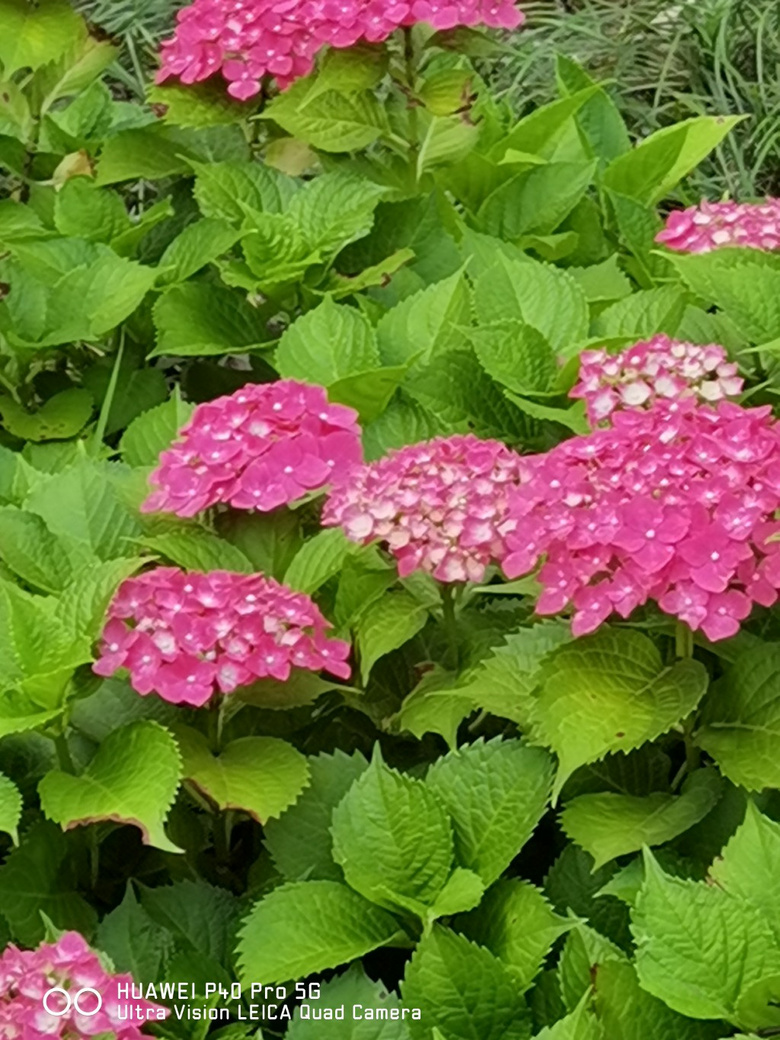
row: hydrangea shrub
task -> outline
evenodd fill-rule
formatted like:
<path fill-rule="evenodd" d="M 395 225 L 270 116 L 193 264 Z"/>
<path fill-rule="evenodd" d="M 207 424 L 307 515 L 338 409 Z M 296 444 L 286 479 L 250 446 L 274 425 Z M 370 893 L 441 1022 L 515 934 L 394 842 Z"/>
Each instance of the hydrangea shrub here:
<path fill-rule="evenodd" d="M 557 58 L 558 101 L 515 113 L 489 87 L 504 46 L 523 48 L 540 12 L 508 3 L 200 0 L 178 12 L 145 103 L 131 101 L 110 76 L 116 50 L 63 1 L 0 0 L 0 419 L 0 1036 L 15 1040 L 260 1040 L 638 1040 L 763 1040 L 779 1031 L 780 909 L 773 872 L 780 850 L 780 629 L 780 437 L 777 420 L 780 265 L 774 200 L 704 200 L 693 206 L 688 173 L 726 138 L 735 118 L 712 111 L 632 141 L 614 103 L 620 85 L 597 83 L 568 56 Z"/>

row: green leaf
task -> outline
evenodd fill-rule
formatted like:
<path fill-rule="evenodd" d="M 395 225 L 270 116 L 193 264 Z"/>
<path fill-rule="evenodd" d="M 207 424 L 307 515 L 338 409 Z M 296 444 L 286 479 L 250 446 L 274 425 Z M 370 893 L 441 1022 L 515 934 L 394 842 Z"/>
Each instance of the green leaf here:
<path fill-rule="evenodd" d="M 479 904 L 485 891 L 485 885 L 479 876 L 472 871 L 458 867 L 453 872 L 431 908 L 427 917 L 428 921 L 471 910 Z"/>
<path fill-rule="evenodd" d="M 512 878 L 498 880 L 488 891 L 477 909 L 457 919 L 457 926 L 468 938 L 489 950 L 515 973 L 521 993 L 528 989 L 539 972 L 554 943 L 574 926 L 575 919 L 562 917 L 556 914 L 540 890 L 528 882 Z"/>
<path fill-rule="evenodd" d="M 469 942 L 466 938 L 438 925 L 421 940 L 407 967 L 402 989 L 404 1004 L 409 1007 L 419 1007 L 422 1011 L 422 1020 L 410 1022 L 410 1030 L 414 1038 L 429 1038 L 431 1028 L 438 1028 L 448 1040 L 527 1040 L 531 1035 L 530 1014 L 518 987 L 514 973 L 485 948 Z"/>
<path fill-rule="evenodd" d="M 89 420 L 93 411 L 92 397 L 87 390 L 80 388 L 73 388 L 61 392 L 51 397 L 34 413 L 28 413 L 10 397 L 0 397 L 0 412 L 5 427 L 14 436 L 35 442 L 67 439 L 76 436 Z"/>
<path fill-rule="evenodd" d="M 97 933 L 97 946 L 110 957 L 115 969 L 120 972 L 129 972 L 137 982 L 144 984 L 156 983 L 165 976 L 165 968 L 175 946 L 169 933 L 160 928 L 136 898 L 132 884 L 128 883 L 122 902 L 101 920 Z"/>
<path fill-rule="evenodd" d="M 188 225 L 168 246 L 159 261 L 158 268 L 160 272 L 159 279 L 162 284 L 176 284 L 184 281 L 231 249 L 242 234 L 221 219 L 205 218 Z"/>
<path fill-rule="evenodd" d="M 77 863 L 72 846 L 58 828 L 44 821 L 40 821 L 24 834 L 24 840 L 19 847 L 11 851 L 0 870 L 0 912 L 8 921 L 14 938 L 23 946 L 34 947 L 44 939 L 46 930 L 40 913 L 45 914 L 58 929 L 75 929 L 87 936 L 91 935 L 97 922 L 97 913 L 78 892 Z"/>
<path fill-rule="evenodd" d="M 588 1006 L 589 1002 L 586 995 L 574 1011 L 537 1034 L 534 1040 L 604 1040 L 604 1034 L 600 1023 Z"/>
<path fill-rule="evenodd" d="M 173 287 L 163 294 L 154 305 L 153 314 L 157 334 L 155 350 L 149 355 L 202 356 L 238 353 L 268 345 L 271 338 L 263 313 L 254 308 L 241 294 L 216 284 L 187 283 Z"/>
<path fill-rule="evenodd" d="M 775 880 L 777 862 L 780 855 L 780 824 L 759 812 L 754 803 L 748 802 L 744 821 L 711 866 L 708 874 L 714 882 L 731 894 L 746 900 L 761 910 L 764 918 L 774 930 L 780 943 L 780 901 Z"/>
<path fill-rule="evenodd" d="M 204 217 L 242 224 L 248 210 L 270 213 L 280 213 L 285 210 L 298 187 L 296 181 L 275 170 L 270 166 L 255 162 L 226 162 L 202 163 L 192 162 L 192 166 L 196 173 L 194 195 Z"/>
<path fill-rule="evenodd" d="M 302 545 L 290 563 L 284 575 L 284 584 L 310 595 L 341 571 L 345 559 L 356 551 L 356 546 L 348 540 L 340 528 L 322 530 Z"/>
<path fill-rule="evenodd" d="M 641 988 L 634 967 L 626 962 L 610 961 L 599 965 L 594 997 L 597 1014 L 603 1025 L 607 1037 L 619 1037 L 623 1040 L 714 1040 L 724 1035 L 725 1026 L 686 1018 L 673 1011 L 661 1000 L 654 997 Z"/>
<path fill-rule="evenodd" d="M 248 149 L 244 135 L 238 125 L 214 126 L 193 130 L 172 126 L 158 120 L 150 125 L 121 129 L 106 138 L 98 159 L 97 182 L 100 186 L 136 179 L 158 180 L 176 174 L 188 174 L 196 161 L 205 162 L 236 159 L 242 161 L 248 158 Z"/>
<path fill-rule="evenodd" d="M 214 570 L 225 570 L 243 573 L 253 573 L 255 569 L 251 562 L 240 549 L 221 538 L 204 529 L 183 530 L 152 536 L 147 536 L 137 540 L 143 547 L 159 553 L 174 564 L 185 569 L 206 572 Z"/>
<path fill-rule="evenodd" d="M 359 966 L 355 966 L 321 986 L 319 999 L 306 1007 L 299 1008 L 286 1034 L 287 1040 L 409 1040 L 408 1028 L 402 1018 L 397 997 L 381 983 L 370 980 Z M 321 1011 L 345 1011 L 345 1019 L 319 1017 Z M 318 1017 L 303 1017 L 315 1011 Z M 376 1017 L 368 1017 L 372 1011 Z"/>
<path fill-rule="evenodd" d="M 756 791 L 769 787 L 780 787 L 780 764 L 777 753 L 777 742 L 780 737 L 780 644 L 762 644 L 753 651 L 740 656 L 724 677 L 715 683 L 703 707 L 700 727 L 696 734 L 696 743 L 713 757 L 724 775 L 737 784 Z"/>
<path fill-rule="evenodd" d="M 493 266 L 477 278 L 475 286 L 475 305 L 479 322 L 485 324 L 504 319 L 514 319 L 537 329 L 545 338 L 556 353 L 569 357 L 576 353 L 576 347 L 587 339 L 589 322 L 588 305 L 584 291 L 575 279 L 566 271 L 546 264 L 528 260 L 518 261 L 499 254 Z"/>
<path fill-rule="evenodd" d="M 345 885 L 334 881 L 320 880 L 284 884 L 256 903 L 245 919 L 240 934 L 238 949 L 239 975 L 248 981 L 262 980 L 269 984 L 287 982 L 352 960 L 393 941 L 399 926 L 394 917 L 366 900 Z"/>
<path fill-rule="evenodd" d="M 452 752 L 436 761 L 428 772 L 426 783 L 446 807 L 453 821 L 456 857 L 460 865 L 476 872 L 488 887 L 500 876 L 529 839 L 547 807 L 553 778 L 553 764 L 550 756 L 542 749 L 525 747 L 520 741 L 497 738 L 486 743 L 481 740 Z"/>
<path fill-rule="evenodd" d="M 625 962 L 626 954 L 612 942 L 596 930 L 581 922 L 576 922 L 567 937 L 559 960 L 558 971 L 562 996 L 565 1005 L 571 1012 L 577 1007 L 593 985 L 594 975 L 597 979 L 597 970 L 603 965 L 614 961 Z"/>
<path fill-rule="evenodd" d="M 220 517 L 220 533 L 239 549 L 251 562 L 253 571 L 259 571 L 278 580 L 283 580 L 287 569 L 303 544 L 298 512 L 287 508 L 281 508 L 266 514 L 244 511 L 232 511 Z"/>
<path fill-rule="evenodd" d="M 389 57 L 385 49 L 375 44 L 360 42 L 347 49 L 327 48 L 321 56 L 321 61 L 312 85 L 303 102 L 303 108 L 313 99 L 330 90 L 345 94 L 350 94 L 374 88 L 380 83 L 386 71 Z"/>
<path fill-rule="evenodd" d="M 336 91 L 328 91 L 309 99 L 313 84 L 306 80 L 299 80 L 266 106 L 261 118 L 273 121 L 289 134 L 325 152 L 349 152 L 363 149 L 378 139 L 386 130 L 386 116 L 378 100 L 370 92 L 346 95 Z"/>
<path fill-rule="evenodd" d="M 110 471 L 105 464 L 98 465 L 84 459 L 68 469 L 37 481 L 25 503 L 25 508 L 40 516 L 54 535 L 72 539 L 98 558 L 107 559 L 122 555 L 127 549 L 128 541 L 140 533 L 138 522 L 122 504 L 110 478 Z"/>
<path fill-rule="evenodd" d="M 86 177 L 73 177 L 66 181 L 57 195 L 54 210 L 54 223 L 61 235 L 83 238 L 95 242 L 109 243 L 132 226 L 122 197 L 115 191 L 96 187 L 91 179 Z"/>
<path fill-rule="evenodd" d="M 147 88 L 147 100 L 152 105 L 160 105 L 165 107 L 164 122 L 175 126 L 200 128 L 235 123 L 247 114 L 246 103 L 235 100 L 225 91 L 219 82 L 210 78 L 206 81 L 192 84 L 168 81 L 164 84 L 154 84 Z"/>
<path fill-rule="evenodd" d="M 269 817 L 277 817 L 295 801 L 308 782 L 308 768 L 306 758 L 290 744 L 277 738 L 248 736 L 231 741 L 214 757 L 205 738 L 198 730 L 182 726 L 174 730 L 182 757 L 182 776 L 190 780 L 222 810 L 233 809 L 243 810 L 263 825 Z"/>
<path fill-rule="evenodd" d="M 519 394 L 542 394 L 551 390 L 557 378 L 558 368 L 555 354 L 547 340 L 538 330 L 515 319 L 504 319 L 503 321 L 482 325 L 468 330 L 468 336 L 481 363 L 488 374 L 499 383 Z"/>
<path fill-rule="evenodd" d="M 349 756 L 337 749 L 332 755 L 322 753 L 309 759 L 310 781 L 295 803 L 276 820 L 270 820 L 265 827 L 265 843 L 277 867 L 287 880 L 295 881 L 309 879 L 343 881 L 343 872 L 333 861 L 331 827 L 333 812 L 353 783 L 365 770 L 368 764 L 360 751 L 355 751 Z"/>
<path fill-rule="evenodd" d="M 574 433 L 582 435 L 591 432 L 590 424 L 586 417 L 584 405 L 580 402 L 576 402 L 572 405 L 564 408 L 554 407 L 540 404 L 532 400 L 525 399 L 507 390 L 505 393 L 505 397 L 530 417 L 539 421 L 554 422 L 570 430 Z"/>
<path fill-rule="evenodd" d="M 214 980 L 218 973 L 225 974 L 220 967 L 231 961 L 239 910 L 237 900 L 226 888 L 213 886 L 198 878 L 198 881 L 185 880 L 149 888 L 139 885 L 141 905 L 159 929 L 164 929 L 173 937 L 177 949 L 195 958 L 197 964 L 214 970 L 215 974 L 205 977 Z M 181 980 L 189 983 L 192 975 Z"/>
<path fill-rule="evenodd" d="M 373 422 L 384 412 L 393 396 L 404 380 L 410 367 L 408 363 L 400 366 L 386 366 L 352 374 L 340 379 L 328 387 L 328 396 L 331 401 L 352 407 L 357 411 L 361 423 Z"/>
<path fill-rule="evenodd" d="M 593 325 L 594 336 L 607 338 L 614 337 L 625 337 L 633 339 L 649 338 L 658 333 L 675 334 L 682 320 L 686 305 L 686 296 L 679 286 L 669 285 L 637 292 L 611 305 L 596 318 Z"/>
<path fill-rule="evenodd" d="M 700 297 L 717 305 L 746 337 L 759 344 L 775 340 L 780 326 L 780 304 L 776 298 L 780 287 L 780 271 L 772 254 L 764 254 L 752 249 L 731 248 L 726 250 L 716 250 L 709 254 L 684 256 L 670 255 L 669 260 L 690 289 Z"/>
<path fill-rule="evenodd" d="M 39 784 L 40 802 L 46 815 L 64 829 L 106 819 L 132 824 L 141 830 L 144 842 L 170 852 L 180 851 L 165 835 L 163 825 L 178 788 L 181 775 L 181 761 L 175 741 L 165 728 L 152 721 L 138 721 L 115 730 L 103 741 L 91 762 L 79 777 L 56 770 L 47 774 Z"/>
<path fill-rule="evenodd" d="M 35 71 L 41 67 L 60 58 L 84 31 L 84 22 L 65 0 L 45 0 L 34 6 L 23 0 L 3 0 L 0 4 L 0 19 L 3 25 L 3 35 L 0 44 L 0 63 L 3 67 L 4 77 L 9 78 L 18 70 L 26 68 Z"/>
<path fill-rule="evenodd" d="M 544 671 L 544 685 L 532 708 L 532 719 L 535 739 L 558 753 L 559 768 L 554 791 L 556 799 L 566 780 L 579 766 L 598 760 L 610 752 L 631 750 L 664 733 L 693 711 L 706 690 L 708 679 L 704 666 L 693 660 L 681 661 L 669 667 L 663 666 L 659 652 L 648 637 L 637 632 L 605 628 L 596 634 L 562 647 L 547 659 Z"/>
<path fill-rule="evenodd" d="M 453 838 L 449 818 L 434 794 L 423 783 L 389 769 L 376 754 L 369 767 L 355 782 L 333 813 L 332 826 L 334 860 L 341 866 L 348 884 L 362 895 L 381 906 L 424 916 L 443 890 L 453 866 Z"/>
<path fill-rule="evenodd" d="M 618 254 L 614 254 L 601 263 L 585 267 L 576 267 L 568 268 L 568 272 L 576 279 L 585 293 L 589 303 L 597 303 L 621 299 L 629 296 L 632 291 L 631 283 L 619 266 Z"/>
<path fill-rule="evenodd" d="M 507 137 L 503 138 L 491 151 L 491 158 L 497 161 L 511 148 L 548 159 L 552 158 L 562 139 L 571 131 L 576 129 L 575 117 L 579 110 L 601 89 L 595 84 L 569 96 L 537 108 L 518 122 Z"/>
<path fill-rule="evenodd" d="M 0 556 L 5 564 L 27 583 L 36 588 L 49 592 L 61 591 L 72 577 L 72 568 L 67 556 L 62 550 L 62 544 L 49 530 L 42 519 L 35 514 L 12 506 L 0 507 Z"/>
<path fill-rule="evenodd" d="M 416 162 L 417 178 L 421 179 L 426 172 L 444 164 L 455 164 L 464 160 L 475 147 L 479 139 L 479 127 L 462 114 L 438 117 L 424 111 L 417 114 L 423 129 Z"/>
<path fill-rule="evenodd" d="M 559 913 L 573 913 L 584 919 L 594 928 L 622 945 L 631 943 L 627 907 L 618 899 L 611 895 L 601 895 L 602 891 L 615 872 L 615 867 L 606 867 L 593 872 L 593 858 L 574 844 L 567 844 L 553 864 L 545 879 L 545 892 Z"/>
<path fill-rule="evenodd" d="M 124 462 L 135 467 L 156 465 L 161 452 L 172 445 L 179 431 L 192 416 L 193 406 L 182 401 L 177 388 L 168 400 L 144 412 L 133 421 L 122 436 L 119 447 Z"/>
<path fill-rule="evenodd" d="M 470 324 L 470 306 L 467 288 L 462 272 L 458 272 L 410 296 L 383 316 L 377 326 L 377 338 L 382 361 L 386 364 L 397 365 L 416 360 L 419 366 L 427 364 L 436 353 L 462 345 L 463 339 L 458 327 Z"/>
<path fill-rule="evenodd" d="M 636 967 L 641 987 L 681 1014 L 694 1018 L 724 1018 L 738 1025 L 742 1024 L 737 1009 L 741 998 L 752 986 L 780 972 L 780 949 L 771 928 L 758 908 L 718 887 L 668 876 L 660 868 L 650 853 L 645 854 L 645 880 L 632 915 L 632 927 L 637 943 Z"/>
<path fill-rule="evenodd" d="M 631 150 L 631 141 L 627 128 L 619 109 L 604 87 L 588 99 L 576 115 L 577 122 L 588 142 L 592 153 L 604 164 Z M 594 80 L 584 69 L 568 56 L 558 53 L 556 57 L 556 76 L 560 93 L 565 96 L 571 96 L 594 85 Z"/>
<path fill-rule="evenodd" d="M 484 200 L 475 218 L 480 229 L 491 235 L 511 241 L 526 235 L 548 235 L 553 233 L 568 216 L 584 195 L 592 181 L 596 166 L 595 161 L 550 163 L 524 170 L 503 183 Z"/>
<path fill-rule="evenodd" d="M 381 657 L 402 646 L 416 635 L 424 626 L 428 618 L 428 610 L 405 591 L 390 592 L 368 606 L 359 619 L 356 628 L 356 643 L 360 661 L 362 682 L 367 682 L 373 666 Z"/>
<path fill-rule="evenodd" d="M 0 832 L 10 835 L 15 845 L 18 845 L 18 825 L 20 821 L 23 807 L 22 795 L 12 780 L 0 772 Z"/>
<path fill-rule="evenodd" d="M 740 116 L 702 116 L 683 121 L 655 132 L 631 151 L 613 160 L 604 173 L 603 182 L 606 187 L 651 205 L 661 201 L 711 152 L 744 117 Z"/>
<path fill-rule="evenodd" d="M 37 690 L 31 685 L 33 680 L 62 673 L 64 681 L 72 669 L 89 659 L 89 649 L 83 640 L 75 641 L 64 625 L 58 623 L 55 613 L 57 605 L 56 598 L 31 595 L 3 580 L 0 584 L 0 657 L 3 663 L 3 671 L 0 677 L 0 689 L 28 683 L 27 690 L 39 707 L 50 708 L 60 707 L 59 695 L 53 704 L 42 690 Z M 8 707 L 12 718 L 17 714 L 10 703 Z M 0 718 L 5 713 L 0 708 Z"/>
<path fill-rule="evenodd" d="M 74 569 L 73 578 L 57 599 L 54 615 L 65 631 L 69 633 L 74 642 L 94 642 L 102 628 L 108 606 L 121 582 L 136 572 L 147 561 L 138 557 L 122 557 L 102 562 L 93 561 Z"/>
<path fill-rule="evenodd" d="M 582 795 L 568 802 L 561 816 L 561 824 L 566 834 L 593 856 L 596 869 L 618 856 L 649 846 L 660 845 L 673 839 L 704 818 L 717 802 L 722 792 L 722 781 L 715 770 L 702 770 L 691 774 L 679 797 L 659 792 L 642 797 L 612 793 Z"/>
<path fill-rule="evenodd" d="M 346 377 L 378 366 L 380 362 L 374 331 L 366 317 L 354 308 L 335 303 L 327 296 L 320 305 L 297 320 L 283 333 L 275 354 L 275 365 L 281 377 L 302 379 L 328 387 Z"/>
<path fill-rule="evenodd" d="M 296 229 L 301 233 L 309 250 L 329 256 L 351 242 L 364 236 L 372 229 L 375 210 L 386 189 L 348 172 L 336 170 L 315 178 L 291 198 L 287 212 Z"/>

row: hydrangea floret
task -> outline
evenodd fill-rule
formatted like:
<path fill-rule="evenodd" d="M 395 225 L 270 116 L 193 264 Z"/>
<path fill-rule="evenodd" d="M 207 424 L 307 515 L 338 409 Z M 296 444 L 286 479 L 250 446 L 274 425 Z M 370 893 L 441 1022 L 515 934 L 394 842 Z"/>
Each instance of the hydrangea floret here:
<path fill-rule="evenodd" d="M 282 88 L 312 71 L 315 56 L 323 47 L 348 48 L 360 41 L 376 43 L 386 40 L 396 29 L 424 21 L 439 30 L 463 26 L 483 25 L 508 29 L 516 28 L 524 19 L 511 0 L 283 0 L 198 0 L 178 12 L 175 36 L 163 43 L 158 83 L 175 76 L 188 85 L 221 73 L 228 83 L 227 92 L 236 99 L 247 100 L 260 93 L 263 77 L 272 76 Z"/>
<path fill-rule="evenodd" d="M 525 459 L 532 477 L 514 492 L 509 508 L 512 529 L 505 534 L 509 551 L 502 566 L 510 579 L 531 572 L 543 561 L 537 577 L 543 588 L 536 607 L 539 614 L 553 614 L 572 606 L 574 610 L 572 629 L 577 636 L 592 632 L 614 612 L 624 618 L 649 599 L 713 641 L 733 636 L 756 602 L 767 607 L 776 601 L 780 587 L 780 544 L 772 540 L 780 531 L 774 512 L 780 507 L 780 427 L 771 419 L 771 407 L 748 409 L 724 400 L 712 407 L 686 399 L 655 403 L 649 410 L 615 411 L 611 427 L 565 441 L 546 454 Z"/>
<path fill-rule="evenodd" d="M 740 394 L 743 384 L 735 364 L 728 361 L 724 348 L 718 344 L 700 345 L 674 340 L 662 333 L 648 340 L 636 343 L 620 353 L 610 354 L 604 349 L 585 351 L 580 355 L 580 380 L 570 393 L 570 397 L 584 399 L 591 425 L 595 426 L 609 419 L 615 410 L 629 408 L 650 408 L 655 402 L 692 397 L 711 403 Z"/>
<path fill-rule="evenodd" d="M 656 241 L 665 245 L 671 250 L 686 253 L 706 253 L 719 248 L 733 246 L 771 251 L 780 249 L 780 199 L 770 197 L 761 203 L 711 202 L 704 200 L 699 205 L 672 212 L 668 217 L 664 228 L 656 237 Z"/>
<path fill-rule="evenodd" d="M 293 669 L 324 670 L 342 678 L 349 678 L 349 643 L 327 636 L 330 625 L 310 597 L 263 575 L 216 571 L 207 573 L 187 572 L 174 568 L 156 568 L 123 582 L 110 605 L 99 658 L 92 667 L 97 674 L 108 677 L 123 668 L 129 670 L 131 686 L 143 696 L 154 692 L 170 703 L 202 707 L 217 691 L 226 694 L 260 679 L 269 677 L 286 682 Z"/>
<path fill-rule="evenodd" d="M 0 956 L 0 1035 L 6 1040 L 84 1040 L 95 1037 L 110 1037 L 114 1040 L 146 1040 L 139 1027 L 152 1020 L 162 1020 L 171 1013 L 168 1009 L 142 999 L 120 1000 L 120 993 L 127 992 L 134 980 L 130 974 L 113 974 L 107 970 L 79 932 L 67 931 L 54 942 L 44 942 L 34 950 L 22 950 L 10 943 Z"/>
<path fill-rule="evenodd" d="M 377 461 L 354 469 L 345 482 L 334 489 L 327 499 L 322 521 L 325 526 L 340 525 L 351 540 L 364 544 L 377 540 L 385 544 L 396 560 L 402 578 L 417 570 L 426 571 L 442 582 L 482 581 L 489 563 L 501 560 L 507 550 L 502 532 L 510 491 L 520 478 L 524 461 L 500 442 L 480 439 L 470 434 L 437 439 L 392 451 Z"/>
<path fill-rule="evenodd" d="M 357 415 L 353 409 L 329 402 L 324 388 L 287 379 L 269 384 L 247 384 L 236 392 L 197 406 L 189 422 L 180 430 L 180 439 L 161 454 L 158 466 L 149 478 L 155 489 L 141 507 L 142 512 L 165 511 L 188 517 L 221 502 L 238 509 L 272 510 L 328 486 L 343 469 L 363 459 Z"/>

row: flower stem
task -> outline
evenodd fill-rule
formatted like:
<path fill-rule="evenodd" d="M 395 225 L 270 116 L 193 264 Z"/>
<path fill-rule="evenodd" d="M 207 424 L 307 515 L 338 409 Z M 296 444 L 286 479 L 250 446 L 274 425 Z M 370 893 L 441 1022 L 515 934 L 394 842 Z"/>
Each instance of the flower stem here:
<path fill-rule="evenodd" d="M 683 659 L 692 658 L 694 654 L 694 641 L 693 632 L 685 622 L 677 620 L 675 634 L 675 650 L 677 659 Z"/>
<path fill-rule="evenodd" d="M 419 125 L 416 94 L 416 57 L 412 27 L 408 26 L 403 28 L 404 40 L 404 52 L 408 106 L 409 164 L 414 184 L 418 183 L 419 176 L 418 165 L 418 159 L 420 147 L 419 134 Z"/>
<path fill-rule="evenodd" d="M 76 772 L 69 748 L 66 733 L 63 731 L 52 738 L 54 743 L 60 768 L 64 772 L 72 774 Z"/>
<path fill-rule="evenodd" d="M 454 588 L 452 584 L 446 583 L 441 586 L 443 622 L 448 644 L 448 663 L 454 670 L 458 670 L 460 662 L 460 652 L 455 604 Z"/>

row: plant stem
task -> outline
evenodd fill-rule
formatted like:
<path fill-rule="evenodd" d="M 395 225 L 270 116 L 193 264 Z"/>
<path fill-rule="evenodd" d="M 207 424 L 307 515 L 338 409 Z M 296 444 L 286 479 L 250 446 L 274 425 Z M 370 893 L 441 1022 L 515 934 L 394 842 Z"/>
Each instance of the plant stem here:
<path fill-rule="evenodd" d="M 449 646 L 448 662 L 456 671 L 459 667 L 460 661 L 460 651 L 453 585 L 446 583 L 441 585 L 441 592 L 443 619 L 444 628 Z"/>
<path fill-rule="evenodd" d="M 72 774 L 76 772 L 69 748 L 65 732 L 63 731 L 52 738 L 54 743 L 60 768 L 64 772 Z"/>
<path fill-rule="evenodd" d="M 685 622 L 677 620 L 675 634 L 675 646 L 676 658 L 681 659 L 692 658 L 694 653 L 694 641 L 693 632 Z"/>
<path fill-rule="evenodd" d="M 414 184 L 417 185 L 419 177 L 418 160 L 420 146 L 419 135 L 419 126 L 416 93 L 416 60 L 414 42 L 412 32 L 412 27 L 407 26 L 403 28 L 404 40 L 404 53 L 406 78 L 409 139 L 408 143 L 409 164 Z"/>

